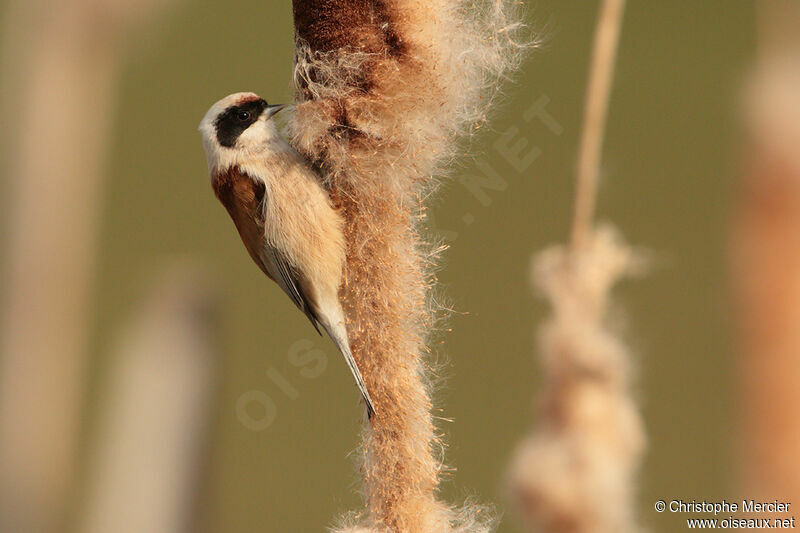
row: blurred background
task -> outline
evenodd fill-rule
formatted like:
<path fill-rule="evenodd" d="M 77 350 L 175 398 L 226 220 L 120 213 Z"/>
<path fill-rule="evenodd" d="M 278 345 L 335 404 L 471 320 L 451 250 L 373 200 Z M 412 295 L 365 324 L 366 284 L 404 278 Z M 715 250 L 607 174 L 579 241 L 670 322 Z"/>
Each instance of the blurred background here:
<path fill-rule="evenodd" d="M 107 517 L 129 515 L 131 531 L 321 531 L 343 512 L 361 508 L 353 451 L 358 444 L 360 411 L 348 371 L 328 338 L 317 337 L 305 318 L 250 261 L 226 213 L 212 195 L 197 125 L 210 104 L 233 91 L 255 91 L 274 103 L 290 102 L 293 34 L 290 2 L 142 0 L 108 2 L 3 1 L 1 5 L 3 110 L 0 251 L 3 314 L 0 404 L 1 531 L 128 531 Z M 685 1 L 629 2 L 622 34 L 605 152 L 598 218 L 615 222 L 629 241 L 653 252 L 653 267 L 646 277 L 624 283 L 616 294 L 628 338 L 637 355 L 638 390 L 650 447 L 641 474 L 640 517 L 656 531 L 683 531 L 679 516 L 652 511 L 656 499 L 735 499 L 740 494 L 736 332 L 728 272 L 732 211 L 744 160 L 738 91 L 756 58 L 758 36 L 755 2 Z M 503 481 L 510 453 L 530 427 L 539 374 L 533 346 L 537 323 L 548 310 L 528 287 L 531 253 L 566 238 L 571 215 L 575 159 L 597 3 L 538 0 L 529 4 L 529 23 L 544 36 L 544 44 L 526 61 L 516 83 L 507 85 L 504 105 L 431 205 L 431 231 L 450 244 L 440 271 L 441 290 L 456 310 L 434 348 L 444 382 L 435 395 L 448 445 L 446 461 L 456 469 L 441 489 L 444 499 L 494 502 L 505 515 L 500 532 L 520 531 L 508 509 Z M 152 507 L 161 518 L 150 523 L 136 510 Z M 35 513 L 25 507 L 37 497 Z"/>

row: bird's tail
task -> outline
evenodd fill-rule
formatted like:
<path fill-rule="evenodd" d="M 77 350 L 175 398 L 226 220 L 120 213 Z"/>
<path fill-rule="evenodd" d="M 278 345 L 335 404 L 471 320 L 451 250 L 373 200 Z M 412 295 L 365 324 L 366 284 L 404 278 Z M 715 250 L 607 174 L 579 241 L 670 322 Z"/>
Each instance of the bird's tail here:
<path fill-rule="evenodd" d="M 349 344 L 346 339 L 340 339 L 334 335 L 330 335 L 342 354 L 354 378 L 366 405 L 368 416 L 370 420 L 375 413 L 375 410 L 365 383 L 350 349 Z"/>
<path fill-rule="evenodd" d="M 334 314 L 334 318 L 340 318 L 332 324 L 321 323 L 342 354 L 354 378 L 366 405 L 368 416 L 370 420 L 375 413 L 375 410 L 365 383 L 351 351 L 348 340 L 346 329 L 344 325 L 344 318 L 343 313 L 340 308 L 339 313 Z"/>

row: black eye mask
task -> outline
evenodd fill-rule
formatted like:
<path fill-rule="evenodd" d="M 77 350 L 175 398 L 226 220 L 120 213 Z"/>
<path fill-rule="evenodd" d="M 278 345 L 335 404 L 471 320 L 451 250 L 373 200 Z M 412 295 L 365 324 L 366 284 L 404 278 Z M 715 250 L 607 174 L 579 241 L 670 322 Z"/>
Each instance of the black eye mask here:
<path fill-rule="evenodd" d="M 268 105 L 264 99 L 250 101 L 236 106 L 231 106 L 218 116 L 214 124 L 216 131 L 218 141 L 222 146 L 230 148 L 234 146 L 239 136 L 253 124 L 257 121 Z"/>

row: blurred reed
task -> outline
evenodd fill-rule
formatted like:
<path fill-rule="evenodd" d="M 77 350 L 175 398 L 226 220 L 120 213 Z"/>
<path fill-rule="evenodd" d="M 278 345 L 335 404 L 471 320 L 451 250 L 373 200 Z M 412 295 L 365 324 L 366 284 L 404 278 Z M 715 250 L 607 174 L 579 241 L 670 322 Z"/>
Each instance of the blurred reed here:
<path fill-rule="evenodd" d="M 166 266 L 151 285 L 136 317 L 126 327 L 113 354 L 101 401 L 103 408 L 88 465 L 88 493 L 78 531 L 82 533 L 189 533 L 194 530 L 202 454 L 205 446 L 216 364 L 219 358 L 219 331 L 217 298 L 210 289 L 209 279 L 194 265 L 184 260 Z"/>
<path fill-rule="evenodd" d="M 741 345 L 739 365 L 741 394 L 740 404 L 742 441 L 741 456 L 742 496 L 748 498 L 799 502 L 800 498 L 800 391 L 796 380 L 800 372 L 800 217 L 800 88 L 800 6 L 796 2 L 766 1 L 759 4 L 759 50 L 755 67 L 748 77 L 744 115 L 747 137 L 744 155 L 744 171 L 733 222 L 731 267 Z"/>
<path fill-rule="evenodd" d="M 2 173 L 8 199 L 0 319 L 0 530 L 18 533 L 52 533 L 60 528 L 68 486 L 73 477 L 88 335 L 88 320 L 105 157 L 114 113 L 118 73 L 124 55 L 121 47 L 132 29 L 144 21 L 164 0 L 108 0 L 96 1 L 12 0 L 6 4 L 2 73 L 3 153 Z"/>
<path fill-rule="evenodd" d="M 294 146 L 318 167 L 345 216 L 348 257 L 342 293 L 352 348 L 378 412 L 362 429 L 362 470 L 366 511 L 346 518 L 338 532 L 414 532 L 487 531 L 493 514 L 478 506 L 450 507 L 436 497 L 444 466 L 441 438 L 433 421 L 429 387 L 431 370 L 426 363 L 429 339 L 440 311 L 428 296 L 435 279 L 431 267 L 443 248 L 424 241 L 418 229 L 424 218 L 423 199 L 436 188 L 436 178 L 458 154 L 457 139 L 471 134 L 484 123 L 501 81 L 517 67 L 526 46 L 519 38 L 521 27 L 515 1 L 402 0 L 387 2 L 372 0 L 293 0 L 297 40 L 295 78 L 299 105 L 290 126 Z"/>
<path fill-rule="evenodd" d="M 610 290 L 622 277 L 640 270 L 640 260 L 611 226 L 596 227 L 593 222 L 607 109 L 624 7 L 624 0 L 603 0 L 598 20 L 585 107 L 577 177 L 575 207 L 570 246 L 554 246 L 536 254 L 533 264 L 533 284 L 549 301 L 553 315 L 539 328 L 539 352 L 545 378 L 538 401 L 538 420 L 530 435 L 520 444 L 510 464 L 509 483 L 512 495 L 530 531 L 553 533 L 629 533 L 640 530 L 634 514 L 635 476 L 645 445 L 643 425 L 631 391 L 631 355 L 610 321 Z"/>
<path fill-rule="evenodd" d="M 645 444 L 642 422 L 631 392 L 631 354 L 614 329 L 609 317 L 610 290 L 624 275 L 638 272 L 639 262 L 631 249 L 609 225 L 591 231 L 578 249 L 554 246 L 536 254 L 533 267 L 533 284 L 549 300 L 553 315 L 542 324 L 538 332 L 540 357 L 545 380 L 539 395 L 537 424 L 515 452 L 510 471 L 510 485 L 514 499 L 530 530 L 551 533 L 622 533 L 638 531 L 634 514 L 635 476 Z"/>

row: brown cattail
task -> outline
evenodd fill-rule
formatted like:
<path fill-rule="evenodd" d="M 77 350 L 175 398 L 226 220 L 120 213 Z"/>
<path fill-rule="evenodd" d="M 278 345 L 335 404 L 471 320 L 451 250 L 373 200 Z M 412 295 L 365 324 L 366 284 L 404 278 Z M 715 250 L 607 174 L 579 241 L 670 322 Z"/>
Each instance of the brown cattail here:
<path fill-rule="evenodd" d="M 549 300 L 554 315 L 539 329 L 539 349 L 545 382 L 540 394 L 538 423 L 531 435 L 519 446 L 511 467 L 510 480 L 514 499 L 531 530 L 552 533 L 629 533 L 637 530 L 634 514 L 634 478 L 645 444 L 641 419 L 631 393 L 631 366 L 629 350 L 612 328 L 609 319 L 610 288 L 624 275 L 638 270 L 639 263 L 632 251 L 612 228 L 606 226 L 592 232 L 579 248 L 572 251 L 560 245 L 541 252 L 534 262 L 533 283 Z"/>
<path fill-rule="evenodd" d="M 539 330 L 539 351 L 545 379 L 539 400 L 539 419 L 530 436 L 519 446 L 510 469 L 510 487 L 514 499 L 530 530 L 551 533 L 632 533 L 639 530 L 634 513 L 635 476 L 645 445 L 643 425 L 631 391 L 631 358 L 628 350 L 613 328 L 609 316 L 610 290 L 621 277 L 639 267 L 635 255 L 610 225 L 596 229 L 593 220 L 607 110 L 625 0 L 603 0 L 598 20 L 585 107 L 578 170 L 575 207 L 570 246 L 553 247 L 539 254 L 534 261 L 534 284 L 547 298 L 554 314 Z"/>
<path fill-rule="evenodd" d="M 735 213 L 732 236 L 732 273 L 741 347 L 739 366 L 741 391 L 740 407 L 742 444 L 741 453 L 742 496 L 746 498 L 800 502 L 800 387 L 796 384 L 800 371 L 800 155 L 796 149 L 800 144 L 800 42 L 796 30 L 800 21 L 800 5 L 782 0 L 759 3 L 760 29 L 758 63 L 749 78 L 745 119 L 748 135 L 744 162 L 745 170 Z"/>
<path fill-rule="evenodd" d="M 424 217 L 422 200 L 436 185 L 448 162 L 457 154 L 457 138 L 484 122 L 501 80 L 517 65 L 526 46 L 517 41 L 520 25 L 513 1 L 503 0 L 464 2 L 453 0 L 293 0 L 297 39 L 295 79 L 299 104 L 290 128 L 294 146 L 319 168 L 345 216 L 348 259 L 342 291 L 353 350 L 378 412 L 363 429 L 362 470 L 367 511 L 356 515 L 342 531 L 444 532 L 485 530 L 491 514 L 469 506 L 457 511 L 435 497 L 443 468 L 440 438 L 432 420 L 426 343 L 435 312 L 427 291 L 435 281 L 430 267 L 438 252 L 421 238 L 417 228 Z"/>
<path fill-rule="evenodd" d="M 130 29 L 163 5 L 166 0 L 78 0 L 67 2 L 48 0 L 13 0 L 4 6 L 2 89 L 3 138 L 2 174 L 7 195 L 3 211 L 7 239 L 3 239 L 4 275 L 0 283 L 0 501 L 0 531 L 31 533 L 56 531 L 60 525 L 76 458 L 84 366 L 87 350 L 89 307 L 105 154 L 114 113 L 117 75 L 124 56 L 122 46 Z"/>

